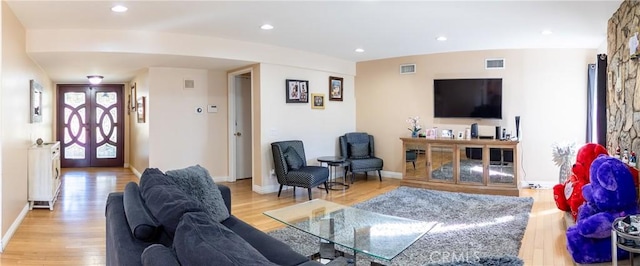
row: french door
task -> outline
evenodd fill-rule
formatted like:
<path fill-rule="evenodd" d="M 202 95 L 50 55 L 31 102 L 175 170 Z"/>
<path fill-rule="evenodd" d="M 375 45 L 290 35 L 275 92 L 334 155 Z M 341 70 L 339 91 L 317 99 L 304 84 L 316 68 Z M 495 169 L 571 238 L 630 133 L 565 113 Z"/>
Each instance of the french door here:
<path fill-rule="evenodd" d="M 61 167 L 122 167 L 124 163 L 124 156 L 123 85 L 95 85 L 61 84 L 58 87 L 57 126 L 57 138 L 61 143 Z"/>

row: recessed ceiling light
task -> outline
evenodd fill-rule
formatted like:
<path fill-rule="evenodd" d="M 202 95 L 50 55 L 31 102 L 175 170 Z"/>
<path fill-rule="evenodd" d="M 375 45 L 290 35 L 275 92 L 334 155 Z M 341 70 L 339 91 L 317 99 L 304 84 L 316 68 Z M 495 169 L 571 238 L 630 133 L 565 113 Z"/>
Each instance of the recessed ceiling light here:
<path fill-rule="evenodd" d="M 447 39 L 448 38 L 444 36 L 440 36 L 435 39 L 438 41 L 446 41 Z"/>
<path fill-rule="evenodd" d="M 270 30 L 274 28 L 275 27 L 269 24 L 265 24 L 260 27 L 260 28 L 264 30 Z"/>
<path fill-rule="evenodd" d="M 549 35 L 553 33 L 552 31 L 548 30 L 543 30 L 541 33 L 544 35 Z"/>
<path fill-rule="evenodd" d="M 120 12 L 125 12 L 129 9 L 126 7 L 121 5 L 117 5 L 115 6 L 114 6 L 110 9 L 114 12 L 117 12 L 122 13 Z"/>
<path fill-rule="evenodd" d="M 364 49 L 360 48 L 358 48 L 354 50 L 356 51 L 354 52 L 363 53 L 364 51 Z"/>

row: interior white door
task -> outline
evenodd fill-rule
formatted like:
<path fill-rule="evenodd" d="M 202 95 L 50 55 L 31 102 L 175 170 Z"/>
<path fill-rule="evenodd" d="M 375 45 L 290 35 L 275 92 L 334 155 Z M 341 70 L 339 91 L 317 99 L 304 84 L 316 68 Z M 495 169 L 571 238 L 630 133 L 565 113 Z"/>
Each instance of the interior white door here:
<path fill-rule="evenodd" d="M 252 137 L 251 122 L 251 77 L 250 73 L 235 76 L 235 105 L 236 119 L 235 123 L 236 131 L 235 129 L 236 161 L 236 179 L 252 178 L 251 169 L 252 163 L 251 150 Z"/>

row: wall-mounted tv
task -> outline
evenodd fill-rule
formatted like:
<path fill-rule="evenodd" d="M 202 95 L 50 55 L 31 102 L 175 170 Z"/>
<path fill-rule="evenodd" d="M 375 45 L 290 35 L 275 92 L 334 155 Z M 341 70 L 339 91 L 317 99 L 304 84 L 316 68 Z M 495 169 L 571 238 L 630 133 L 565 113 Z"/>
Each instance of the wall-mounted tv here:
<path fill-rule="evenodd" d="M 434 117 L 439 118 L 479 118 L 502 119 L 502 79 L 498 78 L 491 78 L 489 79 L 438 79 L 434 80 Z"/>

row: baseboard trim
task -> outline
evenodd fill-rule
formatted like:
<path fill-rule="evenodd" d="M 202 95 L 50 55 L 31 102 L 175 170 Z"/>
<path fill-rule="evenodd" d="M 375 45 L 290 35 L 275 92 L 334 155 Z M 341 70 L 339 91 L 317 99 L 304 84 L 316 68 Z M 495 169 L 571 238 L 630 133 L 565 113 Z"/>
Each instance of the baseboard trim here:
<path fill-rule="evenodd" d="M 0 252 L 4 251 L 10 240 L 15 233 L 22 222 L 23 220 L 26 216 L 29 210 L 29 203 L 26 203 L 22 210 L 18 216 L 11 225 L 8 230 L 6 234 L 2 237 L 1 244 L 1 248 Z"/>
<path fill-rule="evenodd" d="M 402 179 L 402 173 L 398 172 L 388 171 L 383 171 L 385 170 L 381 171 L 381 175 L 386 178 L 398 179 Z"/>
<path fill-rule="evenodd" d="M 253 184 L 252 187 L 252 191 L 253 191 L 259 194 L 267 194 L 277 192 L 279 189 L 279 184 L 270 185 L 264 186 L 260 186 Z M 285 186 L 284 188 L 283 186 L 283 190 L 290 188 L 289 186 Z"/>
<path fill-rule="evenodd" d="M 129 168 L 133 173 L 135 175 L 140 179 L 141 178 L 141 174 L 135 167 L 131 166 Z"/>
<path fill-rule="evenodd" d="M 215 176 L 217 177 L 212 177 L 214 182 L 230 182 L 230 177 L 228 176 Z"/>

